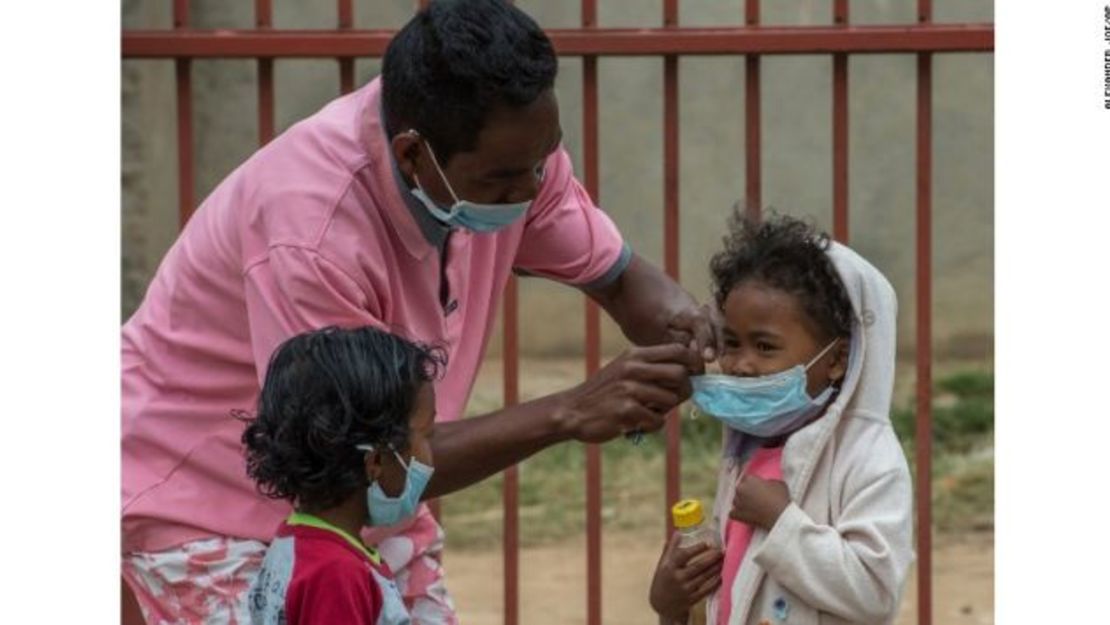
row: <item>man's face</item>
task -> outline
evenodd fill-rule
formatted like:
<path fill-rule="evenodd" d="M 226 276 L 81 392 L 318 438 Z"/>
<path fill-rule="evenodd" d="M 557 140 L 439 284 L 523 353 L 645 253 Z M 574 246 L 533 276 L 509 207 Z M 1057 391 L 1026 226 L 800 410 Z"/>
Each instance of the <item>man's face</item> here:
<path fill-rule="evenodd" d="M 535 198 L 542 182 L 544 165 L 547 159 L 558 147 L 562 139 L 557 100 L 553 91 L 548 90 L 527 106 L 514 109 L 503 107 L 492 112 L 479 134 L 476 148 L 472 151 L 455 153 L 446 163 L 438 161 L 458 199 L 485 204 L 505 204 L 529 201 Z M 403 173 L 410 178 L 416 178 L 426 193 L 441 206 L 450 207 L 453 203 L 451 195 L 437 171 L 428 147 L 419 135 L 401 132 L 393 140 L 394 152 Z"/>

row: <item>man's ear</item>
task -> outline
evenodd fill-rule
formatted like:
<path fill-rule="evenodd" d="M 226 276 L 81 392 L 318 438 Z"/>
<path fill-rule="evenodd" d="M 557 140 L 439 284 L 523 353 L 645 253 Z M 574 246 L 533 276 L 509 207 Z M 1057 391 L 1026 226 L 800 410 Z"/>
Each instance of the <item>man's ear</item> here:
<path fill-rule="evenodd" d="M 833 349 L 833 359 L 828 371 L 830 384 L 841 384 L 846 374 L 848 363 L 848 358 L 850 353 L 849 342 L 848 338 L 841 338 Z"/>
<path fill-rule="evenodd" d="M 417 168 L 417 162 L 421 155 L 421 137 L 415 130 L 410 129 L 397 133 L 391 140 L 391 149 L 399 169 L 406 178 L 412 179 Z"/>

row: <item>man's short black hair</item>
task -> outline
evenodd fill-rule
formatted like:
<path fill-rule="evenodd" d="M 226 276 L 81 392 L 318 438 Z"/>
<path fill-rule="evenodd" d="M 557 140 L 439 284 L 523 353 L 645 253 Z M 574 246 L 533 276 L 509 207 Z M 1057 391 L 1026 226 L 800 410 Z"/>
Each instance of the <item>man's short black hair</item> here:
<path fill-rule="evenodd" d="M 438 377 L 446 362 L 442 350 L 420 345 L 373 328 L 341 329 L 332 327 L 295 336 L 280 346 L 270 361 L 255 418 L 249 422 L 241 438 L 246 448 L 247 472 L 265 496 L 289 500 L 308 512 L 334 507 L 366 485 L 364 453 L 355 446 L 365 444 L 404 451 L 408 444 L 410 416 L 420 387 Z"/>
<path fill-rule="evenodd" d="M 713 257 L 710 264 L 716 303 L 722 309 L 730 291 L 745 281 L 754 280 L 796 296 L 805 313 L 827 339 L 850 337 L 853 314 L 851 302 L 836 269 L 827 253 L 830 243 L 827 233 L 819 231 L 811 224 L 798 219 L 773 213 L 764 219 L 737 210 L 729 222 L 729 232 L 724 239 L 724 249 Z"/>
<path fill-rule="evenodd" d="M 443 165 L 454 153 L 475 150 L 479 133 L 491 111 L 500 106 L 521 107 L 530 104 L 553 85 L 557 70 L 557 59 L 550 41 L 533 19 L 504 0 L 436 0 L 416 14 L 393 38 L 384 55 L 382 73 L 382 93 L 386 130 L 390 139 L 407 126 L 414 128 L 428 140 Z"/>

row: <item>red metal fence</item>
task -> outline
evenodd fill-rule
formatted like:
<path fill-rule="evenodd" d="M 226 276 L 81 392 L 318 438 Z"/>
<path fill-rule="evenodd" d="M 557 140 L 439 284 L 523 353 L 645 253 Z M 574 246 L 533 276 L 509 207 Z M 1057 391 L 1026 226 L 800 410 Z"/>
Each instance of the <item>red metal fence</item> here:
<path fill-rule="evenodd" d="M 679 279 L 679 186 L 678 57 L 682 55 L 745 55 L 746 201 L 757 208 L 761 203 L 760 64 L 763 55 L 828 54 L 833 58 L 832 126 L 833 232 L 837 240 L 848 241 L 848 58 L 849 54 L 912 53 L 917 54 L 916 213 L 916 389 L 931 389 L 931 310 L 932 56 L 941 52 L 993 52 L 993 24 L 932 24 L 932 0 L 917 0 L 917 24 L 850 27 L 848 0 L 832 0 L 834 25 L 819 27 L 760 27 L 760 0 L 744 0 L 743 26 L 686 29 L 678 25 L 678 0 L 663 0 L 663 28 L 598 28 L 596 0 L 581 0 L 581 28 L 548 30 L 558 55 L 583 57 L 584 184 L 595 201 L 599 196 L 597 57 L 602 56 L 662 56 L 664 61 L 663 116 L 664 270 Z M 342 93 L 354 90 L 354 62 L 357 57 L 381 57 L 395 30 L 355 30 L 353 0 L 338 0 L 337 30 L 272 30 L 272 0 L 255 0 L 256 30 L 190 30 L 188 0 L 173 0 L 173 30 L 127 30 L 122 33 L 122 56 L 126 59 L 174 59 L 176 72 L 180 224 L 184 224 L 195 207 L 192 132 L 191 60 L 197 58 L 256 58 L 258 65 L 258 122 L 260 143 L 264 144 L 274 136 L 274 58 L 336 58 Z M 586 446 L 587 582 L 587 624 L 601 624 L 601 454 L 598 445 Z M 519 624 L 518 475 L 515 466 L 504 475 L 504 623 Z M 918 624 L 932 625 L 931 491 L 929 479 L 917 479 Z M 517 285 L 512 277 L 505 293 L 503 317 L 504 402 L 507 406 L 519 401 Z M 930 392 L 916 393 L 916 476 L 931 475 L 931 431 Z M 666 428 L 666 523 L 671 530 L 667 506 L 679 499 L 680 420 L 671 415 Z M 600 368 L 600 322 L 597 304 L 586 300 L 586 374 Z"/>

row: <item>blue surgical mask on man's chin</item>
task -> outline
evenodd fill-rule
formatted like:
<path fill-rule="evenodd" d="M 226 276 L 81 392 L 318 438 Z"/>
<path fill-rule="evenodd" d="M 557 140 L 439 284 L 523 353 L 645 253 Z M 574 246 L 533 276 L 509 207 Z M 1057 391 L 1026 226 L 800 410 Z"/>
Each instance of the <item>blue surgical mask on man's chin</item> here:
<path fill-rule="evenodd" d="M 427 194 L 422 187 L 418 177 L 414 175 L 416 188 L 409 190 L 427 209 L 435 218 L 445 224 L 479 233 L 488 233 L 500 230 L 519 220 L 527 211 L 532 201 L 503 204 L 486 204 L 460 200 L 454 191 L 442 170 L 430 146 L 425 140 L 424 144 L 432 158 L 433 163 L 440 178 L 452 197 L 453 205 L 448 208 L 442 207 Z"/>

